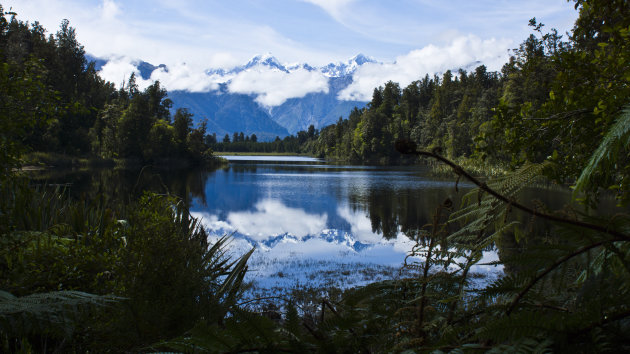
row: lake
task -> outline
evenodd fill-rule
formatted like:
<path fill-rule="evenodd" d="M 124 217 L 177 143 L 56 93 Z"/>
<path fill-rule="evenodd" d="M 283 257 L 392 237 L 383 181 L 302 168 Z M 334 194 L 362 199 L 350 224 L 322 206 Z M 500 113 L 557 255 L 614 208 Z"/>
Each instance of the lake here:
<path fill-rule="evenodd" d="M 145 189 L 175 194 L 182 197 L 189 205 L 192 215 L 201 219 L 211 238 L 216 239 L 224 235 L 232 235 L 231 252 L 237 256 L 256 246 L 256 250 L 250 261 L 247 281 L 251 282 L 253 292 L 260 296 L 284 293 L 286 289 L 348 287 L 410 275 L 400 269 L 414 242 L 407 236 L 428 223 L 436 207 L 448 198 L 456 202 L 473 184 L 460 181 L 456 192 L 454 178 L 433 178 L 425 166 L 371 166 L 335 164 L 308 157 L 266 156 L 225 156 L 231 162 L 223 168 L 170 171 L 147 168 L 140 171 L 106 169 L 83 171 L 44 171 L 37 178 L 52 183 L 72 182 L 71 192 L 77 195 L 105 194 L 113 198 L 135 198 Z M 546 191 L 535 196 L 555 208 L 568 199 L 568 192 Z M 500 267 L 478 265 L 473 270 L 483 279 L 490 279 L 503 273 Z M 481 263 L 497 260 L 496 252 L 488 251 Z"/>
<path fill-rule="evenodd" d="M 436 207 L 447 198 L 456 199 L 454 179 L 430 177 L 425 166 L 364 166 L 331 164 L 317 159 L 300 157 L 240 156 L 224 156 L 231 161 L 228 167 L 209 174 L 205 178 L 203 196 L 191 199 L 191 211 L 196 217 L 200 217 L 214 239 L 228 233 L 234 236 L 233 248 L 242 253 L 253 246 L 257 249 L 249 264 L 248 280 L 255 281 L 256 290 L 265 295 L 281 293 L 286 288 L 313 287 L 317 288 L 336 287 L 343 288 L 401 276 L 401 266 L 414 244 L 405 234 L 414 231 L 427 223 Z M 474 271 L 495 275 L 502 271 L 496 267 L 479 266 Z M 459 182 L 459 194 L 474 186 Z M 488 252 L 486 261 L 496 260 L 496 253 Z"/>

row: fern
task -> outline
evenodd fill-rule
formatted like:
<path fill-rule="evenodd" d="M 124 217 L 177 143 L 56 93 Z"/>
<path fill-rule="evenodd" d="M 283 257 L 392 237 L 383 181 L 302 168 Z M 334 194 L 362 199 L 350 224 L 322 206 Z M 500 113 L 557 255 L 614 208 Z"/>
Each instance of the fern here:
<path fill-rule="evenodd" d="M 511 212 L 511 201 L 516 202 L 516 197 L 523 188 L 533 181 L 539 178 L 543 170 L 549 167 L 550 163 L 546 162 L 541 164 L 528 164 L 511 174 L 487 185 L 488 188 L 501 194 L 504 199 L 499 199 L 492 194 L 485 192 L 483 188 L 478 188 L 466 194 L 462 199 L 462 208 L 452 214 L 449 223 L 460 223 L 458 230 L 452 233 L 448 237 L 453 244 L 479 251 L 486 248 L 499 241 L 502 234 L 509 232 L 517 232 L 521 222 L 509 220 L 508 216 Z"/>
<path fill-rule="evenodd" d="M 622 149 L 628 149 L 630 146 L 630 105 L 626 105 L 616 122 L 611 126 L 598 147 L 593 153 L 587 164 L 575 184 L 575 188 L 574 195 L 586 192 L 590 189 L 596 188 L 597 184 L 595 180 L 597 173 L 607 174 L 611 171 L 616 170 L 613 166 L 618 160 Z"/>
<path fill-rule="evenodd" d="M 104 306 L 123 300 L 123 298 L 110 295 L 97 295 L 76 291 L 59 291 L 33 294 L 28 296 L 16 297 L 6 291 L 0 291 L 0 327 L 3 333 L 19 338 L 35 332 L 54 332 L 68 338 L 73 332 L 77 322 L 89 307 Z"/>

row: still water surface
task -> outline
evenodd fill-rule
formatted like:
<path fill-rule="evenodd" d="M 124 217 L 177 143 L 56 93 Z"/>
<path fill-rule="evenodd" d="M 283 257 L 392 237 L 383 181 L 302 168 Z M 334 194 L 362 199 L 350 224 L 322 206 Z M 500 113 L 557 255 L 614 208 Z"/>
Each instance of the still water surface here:
<path fill-rule="evenodd" d="M 426 168 L 419 166 L 370 166 L 336 165 L 310 158 L 225 156 L 230 160 L 230 166 L 208 175 L 205 181 L 203 197 L 192 198 L 191 209 L 195 216 L 201 217 L 214 238 L 228 233 L 234 235 L 234 248 L 244 251 L 255 245 L 257 249 L 250 264 L 249 280 L 256 280 L 258 286 L 268 289 L 278 289 L 297 286 L 332 286 L 347 287 L 398 276 L 406 255 L 414 244 L 405 234 L 416 230 L 426 224 L 435 208 L 447 198 L 456 198 L 453 179 L 429 177 Z M 495 274 L 501 271 L 492 267 L 478 267 L 477 271 Z M 459 183 L 459 194 L 471 188 L 471 184 Z M 488 253 L 488 261 L 497 257 L 492 253 Z"/>
<path fill-rule="evenodd" d="M 347 287 L 400 276 L 400 268 L 414 243 L 407 236 L 428 223 L 434 210 L 448 197 L 456 202 L 472 185 L 461 181 L 456 192 L 454 179 L 431 177 L 424 166 L 372 166 L 338 165 L 312 158 L 298 157 L 265 157 L 227 156 L 231 163 L 223 168 L 180 171 L 163 171 L 146 168 L 141 171 L 116 170 L 64 171 L 48 171 L 39 178 L 49 183 L 72 182 L 71 191 L 78 195 L 105 194 L 114 199 L 135 198 L 145 189 L 176 194 L 186 200 L 194 216 L 199 217 L 213 239 L 229 234 L 234 236 L 230 249 L 237 255 L 257 247 L 249 265 L 248 278 L 261 293 L 280 292 L 289 287 Z M 561 207 L 569 193 L 557 191 L 534 192 L 536 197 L 554 208 Z M 496 277 L 502 270 L 489 266 L 477 266 L 474 271 Z M 483 262 L 497 259 L 496 253 L 488 251 Z"/>

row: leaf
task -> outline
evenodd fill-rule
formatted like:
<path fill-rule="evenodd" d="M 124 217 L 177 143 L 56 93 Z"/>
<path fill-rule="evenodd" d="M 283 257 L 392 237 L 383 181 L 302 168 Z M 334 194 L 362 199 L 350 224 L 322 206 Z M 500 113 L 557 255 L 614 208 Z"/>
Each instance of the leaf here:
<path fill-rule="evenodd" d="M 620 149 L 630 147 L 630 105 L 627 105 L 615 123 L 611 127 L 606 134 L 597 149 L 595 150 L 586 166 L 583 170 L 574 187 L 574 198 L 581 192 L 585 192 L 588 188 L 592 186 L 595 173 L 607 166 L 613 164 L 618 157 Z"/>

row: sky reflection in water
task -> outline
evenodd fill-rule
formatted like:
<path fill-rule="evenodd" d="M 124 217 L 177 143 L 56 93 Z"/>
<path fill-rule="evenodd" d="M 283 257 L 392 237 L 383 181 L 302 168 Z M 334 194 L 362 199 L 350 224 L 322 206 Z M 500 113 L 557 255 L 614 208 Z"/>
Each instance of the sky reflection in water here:
<path fill-rule="evenodd" d="M 265 288 L 314 285 L 347 287 L 399 276 L 400 267 L 414 243 L 405 236 L 405 231 L 419 228 L 426 223 L 434 208 L 454 193 L 454 181 L 426 178 L 426 171 L 418 167 L 391 167 L 341 166 L 300 158 L 281 157 L 282 161 L 278 162 L 275 157 L 255 157 L 256 161 L 239 155 L 227 168 L 208 175 L 205 185 L 205 203 L 198 199 L 193 199 L 192 207 L 193 215 L 202 218 L 213 239 L 229 233 L 235 236 L 231 246 L 236 253 L 242 253 L 256 245 L 257 249 L 251 260 L 248 279 L 256 281 L 258 286 Z M 493 267 L 478 270 L 496 275 L 501 270 Z M 494 260 L 497 256 L 490 252 L 484 261 Z M 470 185 L 460 183 L 460 189 L 470 188 Z"/>

